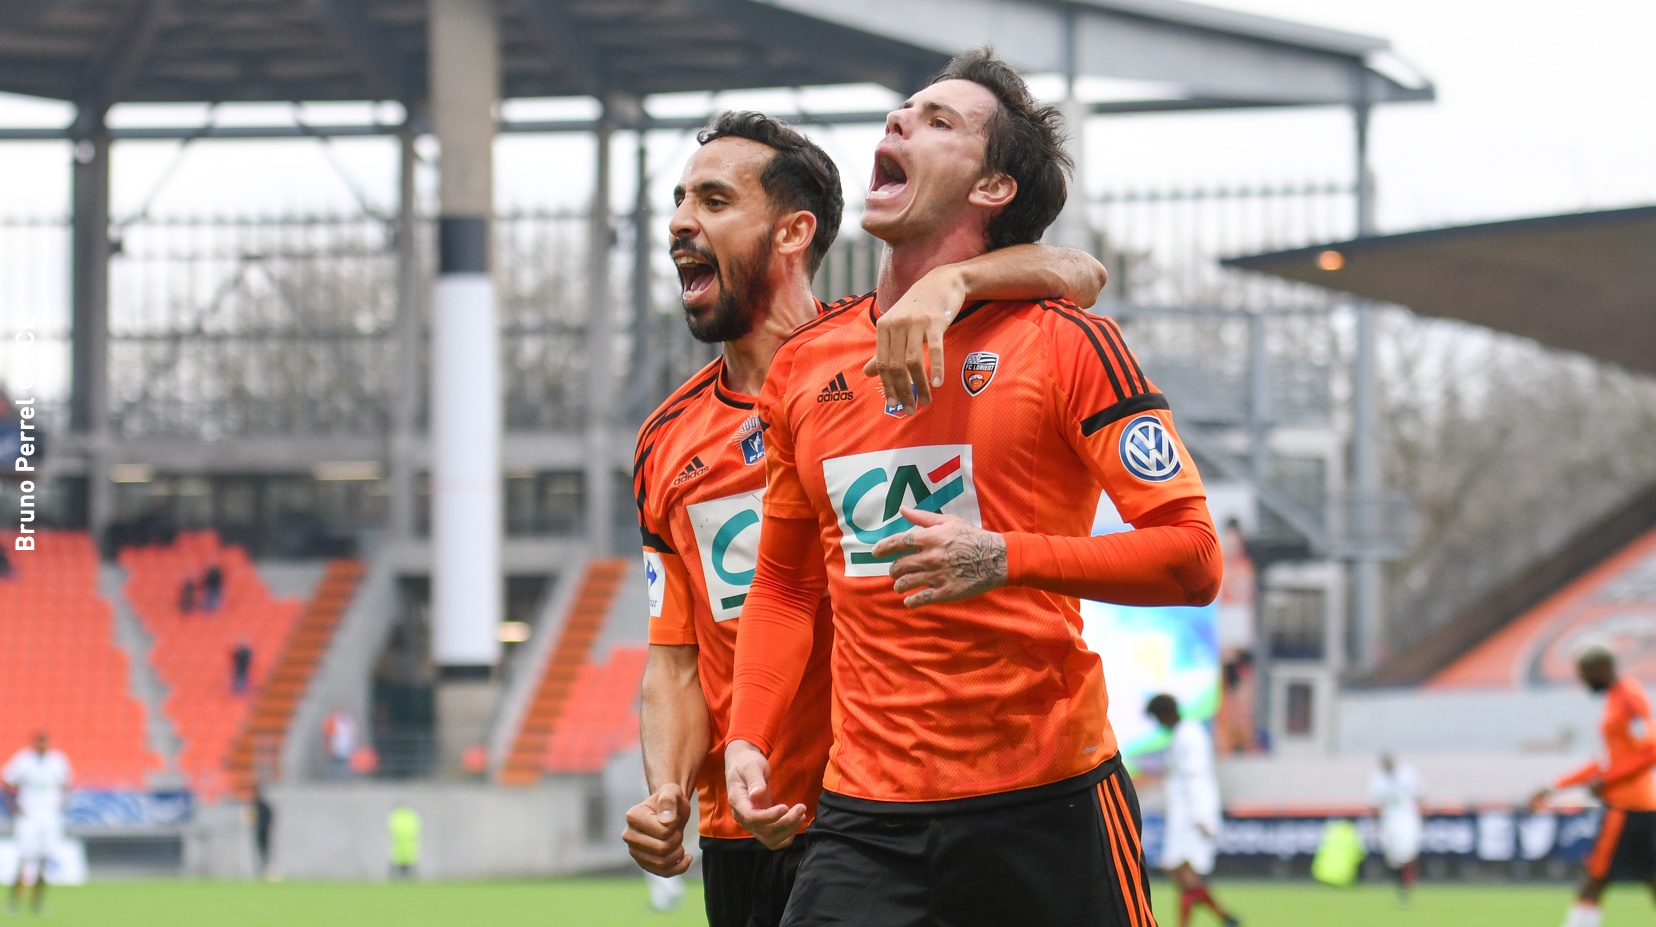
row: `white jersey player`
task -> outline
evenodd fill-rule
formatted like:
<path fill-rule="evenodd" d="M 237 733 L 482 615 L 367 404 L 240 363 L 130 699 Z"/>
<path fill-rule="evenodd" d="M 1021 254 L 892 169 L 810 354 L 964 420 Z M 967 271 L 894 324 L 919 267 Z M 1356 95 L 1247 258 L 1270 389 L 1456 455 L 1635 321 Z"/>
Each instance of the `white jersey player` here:
<path fill-rule="evenodd" d="M 1417 874 L 1417 862 L 1421 847 L 1423 831 L 1423 819 L 1419 801 L 1422 789 L 1415 771 L 1407 765 L 1397 763 L 1389 753 L 1380 757 L 1380 766 L 1371 777 L 1369 788 L 1369 802 L 1376 810 L 1379 840 L 1386 863 L 1397 874 L 1400 905 L 1407 905 Z"/>
<path fill-rule="evenodd" d="M 64 805 L 73 778 L 69 762 L 62 752 L 50 749 L 46 733 L 36 735 L 34 746 L 18 751 L 0 772 L 0 779 L 15 796 L 16 816 L 14 820 L 13 836 L 19 852 L 20 863 L 16 880 L 12 887 L 8 905 L 11 912 L 16 914 L 27 881 L 33 876 L 33 907 L 38 914 L 44 903 L 46 864 L 62 839 Z"/>
<path fill-rule="evenodd" d="M 1227 927 L 1233 927 L 1240 922 L 1213 898 L 1203 879 L 1213 870 L 1222 812 L 1214 761 L 1214 744 L 1205 726 L 1199 721 L 1181 720 L 1176 699 L 1167 693 L 1152 697 L 1145 710 L 1171 733 L 1165 780 L 1166 806 L 1164 834 L 1159 864 L 1181 888 L 1179 926 L 1186 927 L 1193 907 L 1199 903 L 1208 906 Z"/>

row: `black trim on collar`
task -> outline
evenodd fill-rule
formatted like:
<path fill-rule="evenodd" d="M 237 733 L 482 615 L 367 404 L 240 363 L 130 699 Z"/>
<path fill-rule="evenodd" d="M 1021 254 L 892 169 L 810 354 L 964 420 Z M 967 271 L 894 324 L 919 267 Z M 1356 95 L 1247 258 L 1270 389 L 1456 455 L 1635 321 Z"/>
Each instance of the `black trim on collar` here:
<path fill-rule="evenodd" d="M 951 326 L 960 322 L 990 303 L 993 300 L 980 300 L 969 305 L 956 317 L 950 323 Z"/>
<path fill-rule="evenodd" d="M 715 397 L 725 405 L 744 410 L 752 410 L 755 406 L 755 402 L 736 398 L 741 394 L 735 394 L 723 386 L 722 379 L 722 365 L 720 380 L 715 381 L 714 388 Z"/>

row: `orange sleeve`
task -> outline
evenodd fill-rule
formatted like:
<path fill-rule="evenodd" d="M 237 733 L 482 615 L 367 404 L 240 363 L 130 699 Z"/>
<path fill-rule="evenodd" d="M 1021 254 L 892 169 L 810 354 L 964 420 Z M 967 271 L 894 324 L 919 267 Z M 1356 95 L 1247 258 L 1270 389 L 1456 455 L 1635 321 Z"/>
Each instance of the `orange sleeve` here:
<path fill-rule="evenodd" d="M 1595 784 L 1601 780 L 1601 770 L 1597 763 L 1593 762 L 1579 768 L 1557 779 L 1553 784 L 1553 788 L 1562 789 Z"/>
<path fill-rule="evenodd" d="M 1201 477 L 1175 429 L 1168 401 L 1142 371 L 1114 321 L 1087 313 L 1061 301 L 1048 301 L 1045 322 L 1048 333 L 1050 375 L 1060 391 L 1066 439 L 1098 480 L 1123 519 L 1134 526 L 1147 514 L 1179 499 L 1206 499 Z"/>
<path fill-rule="evenodd" d="M 1656 744 L 1649 739 L 1652 729 L 1651 706 L 1641 687 L 1624 681 L 1612 692 L 1612 722 L 1626 729 L 1628 747 L 1612 749 L 1608 765 L 1602 772 L 1602 781 L 1608 786 L 1645 774 L 1656 765 Z M 1636 721 L 1642 729 L 1636 732 L 1634 726 Z"/>
<path fill-rule="evenodd" d="M 1050 536 L 1017 532 L 1006 533 L 1008 584 L 1032 587 L 1063 595 L 1133 606 L 1206 605 L 1218 594 L 1223 558 L 1204 498 L 1177 499 L 1138 518 L 1134 531 L 1089 537 Z"/>
<path fill-rule="evenodd" d="M 1101 485 L 1123 519 L 1138 530 L 1094 538 L 1007 534 L 1008 582 L 1068 595 L 1131 605 L 1203 605 L 1217 597 L 1224 561 L 1198 472 L 1174 429 L 1167 401 L 1144 374 L 1113 321 L 1087 313 L 1061 301 L 1047 301 L 1044 324 L 1048 333 L 1050 374 L 1059 391 L 1066 439 Z"/>
<path fill-rule="evenodd" d="M 1656 745 L 1649 745 L 1640 750 L 1626 754 L 1613 760 L 1602 772 L 1602 780 L 1605 785 L 1614 785 L 1648 773 L 1656 766 Z"/>
<path fill-rule="evenodd" d="M 738 625 L 729 740 L 747 740 L 769 756 L 781 721 L 798 688 L 814 644 L 816 614 L 827 589 L 827 574 L 818 541 L 817 520 L 781 518 L 767 514 L 762 524 L 756 571 Z"/>

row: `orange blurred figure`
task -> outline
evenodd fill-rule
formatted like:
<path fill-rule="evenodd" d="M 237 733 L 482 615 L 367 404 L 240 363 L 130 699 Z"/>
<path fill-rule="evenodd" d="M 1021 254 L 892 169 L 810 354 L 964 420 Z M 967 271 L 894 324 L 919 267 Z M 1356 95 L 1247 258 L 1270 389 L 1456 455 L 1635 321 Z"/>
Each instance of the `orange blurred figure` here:
<path fill-rule="evenodd" d="M 364 745 L 354 750 L 351 754 L 349 760 L 349 768 L 355 775 L 370 775 L 377 770 L 379 761 L 377 751 L 371 746 Z"/>

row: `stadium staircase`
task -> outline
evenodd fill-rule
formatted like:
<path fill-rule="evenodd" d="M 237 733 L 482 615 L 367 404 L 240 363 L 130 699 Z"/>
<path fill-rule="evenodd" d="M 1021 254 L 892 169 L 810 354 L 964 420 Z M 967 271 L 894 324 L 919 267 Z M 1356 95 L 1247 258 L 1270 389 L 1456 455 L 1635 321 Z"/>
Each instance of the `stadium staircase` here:
<path fill-rule="evenodd" d="M 1421 684 L 1543 601 L 1656 526 L 1656 484 L 1575 535 L 1559 549 L 1521 571 L 1516 578 L 1492 592 L 1416 644 L 1383 663 L 1362 683 L 1377 686 L 1405 686 Z"/>
<path fill-rule="evenodd" d="M 222 546 L 215 532 L 182 533 L 171 545 L 125 548 L 118 557 L 129 576 L 124 595 L 155 643 L 152 652 L 153 666 L 169 691 L 163 705 L 182 743 L 177 765 L 202 800 L 212 802 L 229 791 L 231 784 L 226 765 L 232 742 L 245 723 L 252 700 L 261 690 L 302 610 L 299 599 L 274 598 L 242 547 Z M 223 575 L 223 600 L 214 612 L 180 611 L 180 587 L 186 579 L 198 580 L 209 566 L 217 564 Z M 231 691 L 230 653 L 239 641 L 246 641 L 253 653 L 248 693 L 238 694 Z"/>
<path fill-rule="evenodd" d="M 548 745 L 599 636 L 628 569 L 629 561 L 619 558 L 601 558 L 587 562 L 565 614 L 561 630 L 545 663 L 498 773 L 498 780 L 502 785 L 529 786 L 538 782 L 543 771 Z"/>
<path fill-rule="evenodd" d="M 127 579 L 125 571 L 115 564 L 101 563 L 99 570 L 99 595 L 113 605 L 114 637 L 126 656 L 129 672 L 130 690 L 145 712 L 147 744 L 163 761 L 163 772 L 149 776 L 150 787 L 171 791 L 186 788 L 188 783 L 179 771 L 177 764 L 181 743 L 163 706 L 167 690 L 156 672 L 151 655 L 154 643 L 122 593 Z"/>
<path fill-rule="evenodd" d="M 317 589 L 298 620 L 274 664 L 267 682 L 254 697 L 245 723 L 231 745 L 227 763 L 232 794 L 249 797 L 258 779 L 274 777 L 278 772 L 282 747 L 297 711 L 333 639 L 334 634 L 351 603 L 365 571 L 363 562 L 355 560 L 329 560 Z"/>
<path fill-rule="evenodd" d="M 149 775 L 162 769 L 162 760 L 147 744 L 144 710 L 132 693 L 128 659 L 115 640 L 114 612 L 109 602 L 98 595 L 99 558 L 88 533 L 40 530 L 35 533 L 36 549 L 31 552 L 12 552 L 14 532 L 0 534 L 14 572 L 0 582 L 0 752 L 6 756 L 30 742 L 37 731 L 46 730 L 54 746 L 67 753 L 81 787 L 125 790 L 146 788 Z"/>

